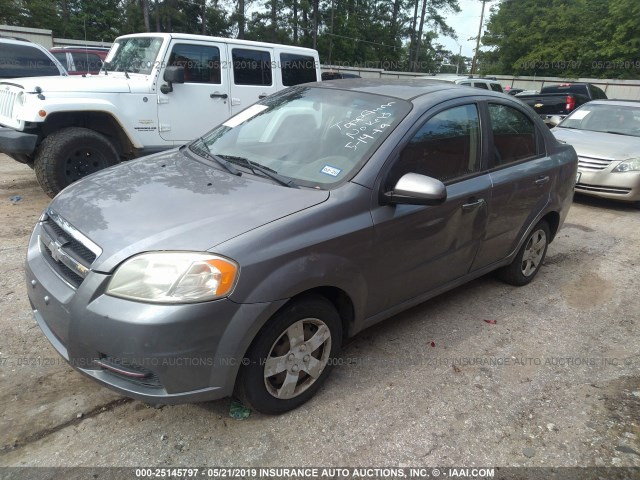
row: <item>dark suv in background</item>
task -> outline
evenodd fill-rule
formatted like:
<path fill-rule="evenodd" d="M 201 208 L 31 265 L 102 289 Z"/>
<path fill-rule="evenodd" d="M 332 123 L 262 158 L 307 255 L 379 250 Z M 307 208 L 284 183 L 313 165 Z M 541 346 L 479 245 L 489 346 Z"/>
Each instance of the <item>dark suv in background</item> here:
<path fill-rule="evenodd" d="M 64 66 L 70 75 L 94 74 L 98 74 L 108 53 L 109 48 L 95 47 L 55 47 L 49 50 L 59 62 Z"/>
<path fill-rule="evenodd" d="M 0 78 L 14 78 L 44 76 L 54 76 L 67 75 L 65 68 L 41 45 L 25 40 L 6 37 L 0 37 Z"/>

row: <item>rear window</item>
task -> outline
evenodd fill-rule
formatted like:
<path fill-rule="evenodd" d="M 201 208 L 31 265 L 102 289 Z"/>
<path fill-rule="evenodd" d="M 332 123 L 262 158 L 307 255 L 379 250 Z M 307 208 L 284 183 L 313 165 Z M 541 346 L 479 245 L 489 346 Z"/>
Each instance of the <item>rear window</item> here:
<path fill-rule="evenodd" d="M 2 44 L 0 51 L 0 78 L 14 78 L 34 76 L 47 76 L 60 75 L 60 71 L 54 62 L 43 52 L 34 46 L 10 44 Z"/>
<path fill-rule="evenodd" d="M 491 86 L 491 90 L 498 92 L 503 92 L 503 90 L 500 84 L 496 83 L 491 83 L 490 86 Z"/>
<path fill-rule="evenodd" d="M 583 85 L 575 84 L 571 84 L 567 85 L 554 85 L 541 88 L 541 94 L 552 93 L 571 93 L 582 94 L 587 95 L 587 85 L 581 84 Z"/>
<path fill-rule="evenodd" d="M 260 85 L 267 86 L 272 84 L 271 57 L 268 51 L 245 49 L 234 48 L 232 52 L 234 83 L 237 85 Z"/>
<path fill-rule="evenodd" d="M 280 58 L 283 86 L 292 86 L 304 83 L 313 82 L 317 81 L 316 66 L 315 59 L 311 56 L 305 56 L 297 54 L 281 53 Z"/>

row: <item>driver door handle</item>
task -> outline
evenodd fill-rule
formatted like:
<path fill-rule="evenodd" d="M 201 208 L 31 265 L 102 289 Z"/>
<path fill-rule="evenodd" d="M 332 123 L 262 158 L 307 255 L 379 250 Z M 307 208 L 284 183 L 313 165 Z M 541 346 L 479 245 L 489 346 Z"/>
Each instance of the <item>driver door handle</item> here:
<path fill-rule="evenodd" d="M 550 181 L 550 177 L 548 176 L 542 176 L 538 178 L 537 178 L 534 183 L 537 185 L 543 185 Z"/>
<path fill-rule="evenodd" d="M 470 211 L 474 209 L 479 207 L 485 203 L 485 199 L 479 198 L 481 199 L 469 199 L 474 201 L 467 203 L 466 203 L 462 205 L 462 210 L 465 211 Z"/>
<path fill-rule="evenodd" d="M 210 98 L 219 98 L 226 99 L 228 98 L 228 94 L 224 93 L 223 94 L 219 93 L 211 93 L 210 96 Z"/>

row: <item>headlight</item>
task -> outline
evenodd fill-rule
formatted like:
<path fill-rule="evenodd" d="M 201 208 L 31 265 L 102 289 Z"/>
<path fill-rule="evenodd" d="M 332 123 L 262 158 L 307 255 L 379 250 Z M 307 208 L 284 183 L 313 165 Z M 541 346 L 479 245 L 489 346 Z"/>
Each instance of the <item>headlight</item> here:
<path fill-rule="evenodd" d="M 623 172 L 640 171 L 640 158 L 634 158 L 623 161 L 614 168 L 611 172 Z"/>
<path fill-rule="evenodd" d="M 127 260 L 117 269 L 107 288 L 107 294 L 118 297 L 154 303 L 191 303 L 211 300 L 229 295 L 236 282 L 239 268 L 237 264 L 231 260 L 210 254 L 191 252 L 156 252 L 140 254 Z"/>

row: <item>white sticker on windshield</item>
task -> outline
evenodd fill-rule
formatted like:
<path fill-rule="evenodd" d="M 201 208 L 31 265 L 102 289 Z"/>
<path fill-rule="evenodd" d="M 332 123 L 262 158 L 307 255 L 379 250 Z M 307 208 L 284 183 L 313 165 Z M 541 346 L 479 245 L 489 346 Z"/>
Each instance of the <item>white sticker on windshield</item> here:
<path fill-rule="evenodd" d="M 591 111 L 584 109 L 583 109 L 575 112 L 571 117 L 571 119 L 580 120 L 584 119 Z"/>
<path fill-rule="evenodd" d="M 331 176 L 336 177 L 341 173 L 341 169 L 337 168 L 338 167 L 333 167 L 329 165 L 325 165 L 320 172 Z"/>
<path fill-rule="evenodd" d="M 255 116 L 268 108 L 268 106 L 262 105 L 253 105 L 223 123 L 223 125 L 232 128 L 234 128 L 249 119 Z"/>

